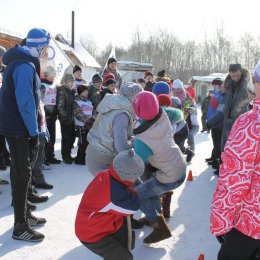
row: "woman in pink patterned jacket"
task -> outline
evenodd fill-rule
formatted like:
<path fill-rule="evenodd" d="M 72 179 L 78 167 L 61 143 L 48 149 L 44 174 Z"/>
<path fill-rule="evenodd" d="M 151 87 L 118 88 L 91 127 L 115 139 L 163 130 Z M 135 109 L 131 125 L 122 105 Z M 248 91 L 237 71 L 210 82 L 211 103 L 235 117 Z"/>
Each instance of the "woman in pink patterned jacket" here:
<path fill-rule="evenodd" d="M 216 236 L 221 245 L 218 255 L 218 260 L 241 260 L 260 259 L 260 62 L 254 72 L 254 86 L 257 97 L 254 101 L 253 109 L 246 113 L 241 115 L 236 121 L 231 131 L 223 153 L 221 157 L 223 162 L 220 168 L 219 180 L 213 198 L 211 214 L 211 233 Z"/>

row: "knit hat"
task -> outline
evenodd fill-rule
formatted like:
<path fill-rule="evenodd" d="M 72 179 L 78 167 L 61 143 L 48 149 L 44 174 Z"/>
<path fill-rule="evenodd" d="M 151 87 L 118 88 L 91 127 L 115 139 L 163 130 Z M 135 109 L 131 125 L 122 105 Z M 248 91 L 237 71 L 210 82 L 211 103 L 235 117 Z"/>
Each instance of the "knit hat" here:
<path fill-rule="evenodd" d="M 44 78 L 45 77 L 50 77 L 54 76 L 55 77 L 57 73 L 57 71 L 51 66 L 47 66 L 43 71 Z"/>
<path fill-rule="evenodd" d="M 254 81 L 259 82 L 260 82 L 260 62 L 256 65 L 253 75 Z"/>
<path fill-rule="evenodd" d="M 113 62 L 117 62 L 117 61 L 114 57 L 110 57 L 112 58 L 109 58 L 107 62 L 107 66 L 109 66 L 109 64 Z"/>
<path fill-rule="evenodd" d="M 73 74 L 78 71 L 82 71 L 81 67 L 80 66 L 76 64 L 73 68 Z"/>
<path fill-rule="evenodd" d="M 173 87 L 174 89 L 181 88 L 183 89 L 184 87 L 183 86 L 183 82 L 181 80 L 177 79 L 173 81 Z"/>
<path fill-rule="evenodd" d="M 92 83 L 98 83 L 103 81 L 102 77 L 98 74 L 94 74 L 96 75 L 93 75 L 92 79 Z"/>
<path fill-rule="evenodd" d="M 113 79 L 109 79 L 105 82 L 105 86 L 108 86 L 112 84 L 116 84 L 116 81 Z"/>
<path fill-rule="evenodd" d="M 68 73 L 69 74 L 65 74 L 62 80 L 62 83 L 67 83 L 75 80 L 74 76 L 73 75 Z"/>
<path fill-rule="evenodd" d="M 107 73 L 106 73 L 103 79 L 104 84 L 108 79 L 112 79 L 115 80 L 115 78 L 114 74 L 113 74 L 109 72 Z"/>
<path fill-rule="evenodd" d="M 44 29 L 36 28 L 34 28 L 28 32 L 28 34 L 26 38 L 26 46 L 29 47 L 41 47 L 45 46 L 49 44 L 50 36 Z"/>
<path fill-rule="evenodd" d="M 130 150 L 124 150 L 118 153 L 113 160 L 113 167 L 115 171 L 120 178 L 120 179 L 128 181 L 129 180 L 134 180 L 140 177 L 144 172 L 144 163 L 142 159 L 136 154 L 135 153 L 133 149 L 128 149 Z"/>
<path fill-rule="evenodd" d="M 167 107 L 172 106 L 172 102 L 170 96 L 165 94 L 161 94 L 157 96 L 158 102 L 159 102 L 159 106 L 165 106 Z"/>
<path fill-rule="evenodd" d="M 223 82 L 222 81 L 220 78 L 215 78 L 214 80 L 213 78 L 212 85 L 216 85 L 221 86 Z"/>
<path fill-rule="evenodd" d="M 139 84 L 131 82 L 126 82 L 121 85 L 119 94 L 128 98 L 128 99 L 131 103 L 134 98 L 135 98 L 136 94 L 144 90 L 142 88 Z"/>
<path fill-rule="evenodd" d="M 147 121 L 155 118 L 159 111 L 159 103 L 157 99 L 156 95 L 151 92 L 147 91 L 143 91 L 143 92 L 138 93 L 132 103 L 132 105 L 136 115 L 140 118 Z"/>
<path fill-rule="evenodd" d="M 177 97 L 173 96 L 171 97 L 172 105 L 173 107 L 181 109 L 182 105 L 181 100 Z"/>
<path fill-rule="evenodd" d="M 5 54 L 6 50 L 3 46 L 0 46 L 0 57 L 1 57 Z"/>
<path fill-rule="evenodd" d="M 169 95 L 170 91 L 170 87 L 169 86 L 166 82 L 162 81 L 160 81 L 156 83 L 153 87 L 152 92 L 156 95 L 165 94 Z"/>
<path fill-rule="evenodd" d="M 88 86 L 84 84 L 80 84 L 82 85 L 77 86 L 77 91 L 78 95 L 79 95 L 86 90 L 88 90 Z"/>

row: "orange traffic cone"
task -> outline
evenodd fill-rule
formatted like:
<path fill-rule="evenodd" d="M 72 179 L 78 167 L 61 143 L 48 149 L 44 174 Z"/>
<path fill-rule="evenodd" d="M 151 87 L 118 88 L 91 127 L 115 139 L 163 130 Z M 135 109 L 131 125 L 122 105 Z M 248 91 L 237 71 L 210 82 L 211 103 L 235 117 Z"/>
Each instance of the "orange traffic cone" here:
<path fill-rule="evenodd" d="M 187 176 L 187 181 L 193 181 L 192 170 L 189 170 L 188 177 Z"/>
<path fill-rule="evenodd" d="M 198 260 L 204 260 L 204 255 L 205 254 L 201 253 L 198 258 Z"/>

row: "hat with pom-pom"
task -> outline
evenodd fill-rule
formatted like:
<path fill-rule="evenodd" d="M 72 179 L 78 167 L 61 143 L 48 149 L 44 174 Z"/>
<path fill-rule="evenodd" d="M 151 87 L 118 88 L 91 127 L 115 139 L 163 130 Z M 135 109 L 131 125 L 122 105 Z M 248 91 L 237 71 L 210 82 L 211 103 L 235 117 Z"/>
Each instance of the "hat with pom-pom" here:
<path fill-rule="evenodd" d="M 160 81 L 156 83 L 153 87 L 152 92 L 156 95 L 165 94 L 169 95 L 170 91 L 170 87 L 167 83 L 163 81 Z"/>
<path fill-rule="evenodd" d="M 156 95 L 151 92 L 147 91 L 143 91 L 143 92 L 138 93 L 132 103 L 132 105 L 136 115 L 140 118 L 147 121 L 154 119 L 159 112 L 159 103 L 157 98 Z"/>
<path fill-rule="evenodd" d="M 141 176 L 144 172 L 144 163 L 142 159 L 136 154 L 135 153 L 133 149 L 128 149 L 130 150 L 124 150 L 118 153 L 113 160 L 113 168 L 117 174 L 120 178 L 120 179 L 128 181 L 129 180 L 135 180 Z"/>

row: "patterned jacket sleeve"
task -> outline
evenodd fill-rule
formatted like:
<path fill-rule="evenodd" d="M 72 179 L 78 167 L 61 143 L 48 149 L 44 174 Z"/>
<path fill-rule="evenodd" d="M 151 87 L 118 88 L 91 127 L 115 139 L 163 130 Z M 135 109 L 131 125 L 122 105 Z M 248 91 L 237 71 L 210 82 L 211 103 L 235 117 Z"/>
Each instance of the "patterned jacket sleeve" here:
<path fill-rule="evenodd" d="M 84 122 L 85 123 L 90 122 L 90 118 L 91 118 L 90 116 L 86 116 L 82 111 L 80 107 L 75 100 L 73 103 L 73 113 L 76 118 L 80 121 Z"/>
<path fill-rule="evenodd" d="M 66 123 L 67 116 L 66 103 L 67 94 L 66 96 L 66 90 L 62 88 L 60 88 L 57 94 L 57 109 L 59 118 L 61 122 L 62 123 Z"/>
<path fill-rule="evenodd" d="M 247 115 L 241 115 L 235 123 L 231 131 L 223 153 L 221 157 L 223 162 L 220 168 L 220 173 L 218 183 L 213 198 L 210 221 L 211 223 L 210 229 L 212 234 L 216 236 L 224 234 L 231 230 L 234 226 L 234 218 L 237 218 L 240 213 L 240 208 L 242 203 L 250 188 L 252 175 L 254 171 L 254 164 L 257 154 L 257 141 L 255 138 L 255 129 Z"/>

